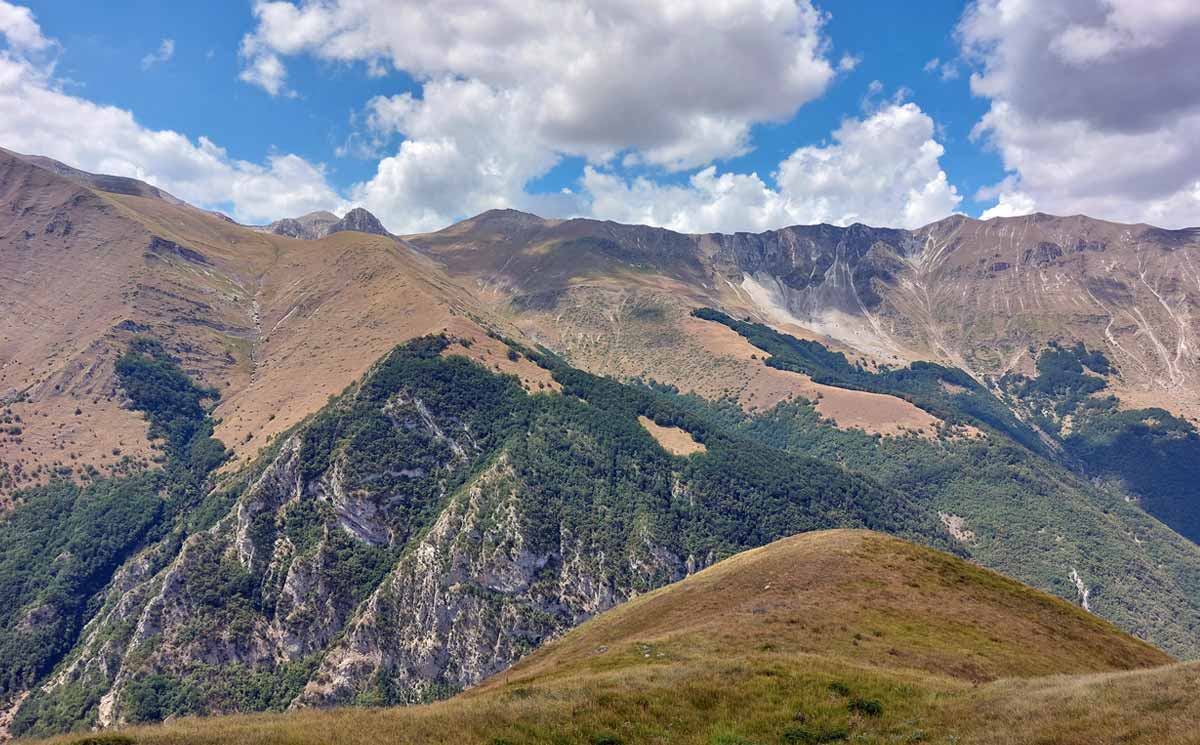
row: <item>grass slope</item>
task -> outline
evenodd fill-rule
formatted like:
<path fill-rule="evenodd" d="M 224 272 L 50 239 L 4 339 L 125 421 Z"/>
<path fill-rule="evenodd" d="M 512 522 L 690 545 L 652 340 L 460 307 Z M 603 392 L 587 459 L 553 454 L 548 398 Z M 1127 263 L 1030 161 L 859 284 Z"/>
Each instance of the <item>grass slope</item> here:
<path fill-rule="evenodd" d="M 708 745 L 747 745 L 751 743 L 890 742 L 1023 743 L 1184 742 L 1200 718 L 1195 667 L 1170 664 L 1170 657 L 1071 605 L 950 556 L 866 530 L 834 530 L 803 534 L 737 555 L 679 583 L 645 595 L 596 618 L 537 651 L 515 667 L 456 698 L 426 706 L 389 709 L 346 709 L 204 719 L 185 718 L 160 727 L 131 729 L 102 736 L 99 741 L 149 743 L 489 743 L 694 743 Z"/>

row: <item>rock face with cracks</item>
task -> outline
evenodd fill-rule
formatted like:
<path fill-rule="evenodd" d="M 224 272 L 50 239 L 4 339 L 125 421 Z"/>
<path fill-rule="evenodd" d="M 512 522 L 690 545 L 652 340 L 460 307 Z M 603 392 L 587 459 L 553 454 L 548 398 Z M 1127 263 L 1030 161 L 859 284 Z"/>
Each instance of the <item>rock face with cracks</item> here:
<path fill-rule="evenodd" d="M 723 521 L 731 496 L 695 458 L 676 456 L 661 448 L 636 415 L 598 397 L 594 403 L 557 393 L 528 394 L 516 378 L 498 375 L 462 357 L 442 355 L 450 341 L 432 336 L 397 349 L 327 407 L 277 441 L 252 468 L 229 478 L 208 497 L 229 506 L 208 528 L 156 542 L 124 564 L 101 596 L 102 606 L 58 670 L 32 692 L 23 709 L 43 712 L 82 698 L 89 723 L 106 726 L 147 720 L 146 700 L 156 701 L 152 716 L 343 704 L 415 703 L 440 698 L 479 682 L 602 610 L 702 569 L 736 550 L 801 530 L 839 525 L 880 527 L 946 543 L 934 513 L 844 470 L 802 457 L 780 466 L 785 489 L 771 484 L 756 466 L 731 466 L 730 479 L 755 485 L 743 497 L 746 523 Z M 715 442 L 705 455 L 728 457 L 754 445 Z"/>

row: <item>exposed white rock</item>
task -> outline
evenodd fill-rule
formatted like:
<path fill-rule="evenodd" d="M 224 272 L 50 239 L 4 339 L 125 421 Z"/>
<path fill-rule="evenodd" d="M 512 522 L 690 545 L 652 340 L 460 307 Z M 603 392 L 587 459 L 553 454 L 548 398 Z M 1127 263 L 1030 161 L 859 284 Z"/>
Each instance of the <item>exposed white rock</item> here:
<path fill-rule="evenodd" d="M 960 516 L 945 512 L 939 510 L 938 515 L 941 520 L 952 537 L 960 543 L 971 543 L 976 537 L 975 533 L 967 528 L 967 522 L 965 518 Z"/>
<path fill-rule="evenodd" d="M 1075 586 L 1077 591 L 1081 607 L 1085 610 L 1090 612 L 1089 598 L 1090 596 L 1090 590 L 1085 584 L 1081 576 L 1076 568 L 1072 567 L 1070 575 L 1070 579 Z"/>

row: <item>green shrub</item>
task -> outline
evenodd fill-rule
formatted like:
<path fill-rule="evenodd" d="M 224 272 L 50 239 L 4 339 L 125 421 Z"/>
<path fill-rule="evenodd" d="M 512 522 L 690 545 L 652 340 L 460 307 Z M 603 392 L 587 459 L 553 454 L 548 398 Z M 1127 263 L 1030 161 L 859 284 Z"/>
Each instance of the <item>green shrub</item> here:
<path fill-rule="evenodd" d="M 857 713 L 872 717 L 881 716 L 883 709 L 882 703 L 878 700 L 859 697 L 855 697 L 850 699 L 847 705 L 848 710 L 853 713 Z"/>

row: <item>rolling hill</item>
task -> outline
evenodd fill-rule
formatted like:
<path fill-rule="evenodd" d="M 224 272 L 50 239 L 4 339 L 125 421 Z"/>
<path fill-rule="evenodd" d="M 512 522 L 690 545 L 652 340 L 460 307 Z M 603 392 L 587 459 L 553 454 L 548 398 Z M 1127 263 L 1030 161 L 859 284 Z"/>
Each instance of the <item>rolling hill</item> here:
<path fill-rule="evenodd" d="M 448 735 L 463 743 L 625 743 L 663 741 L 682 743 L 954 742 L 967 743 L 1183 743 L 1200 716 L 1190 691 L 1195 687 L 1194 666 L 1173 664 L 1169 657 L 1075 607 L 943 553 L 868 531 L 834 530 L 802 534 L 733 556 L 684 580 L 631 600 L 597 617 L 472 690 L 437 704 L 391 709 L 303 711 L 263 716 L 183 719 L 165 726 L 122 730 L 112 742 L 173 743 L 445 742 Z"/>

